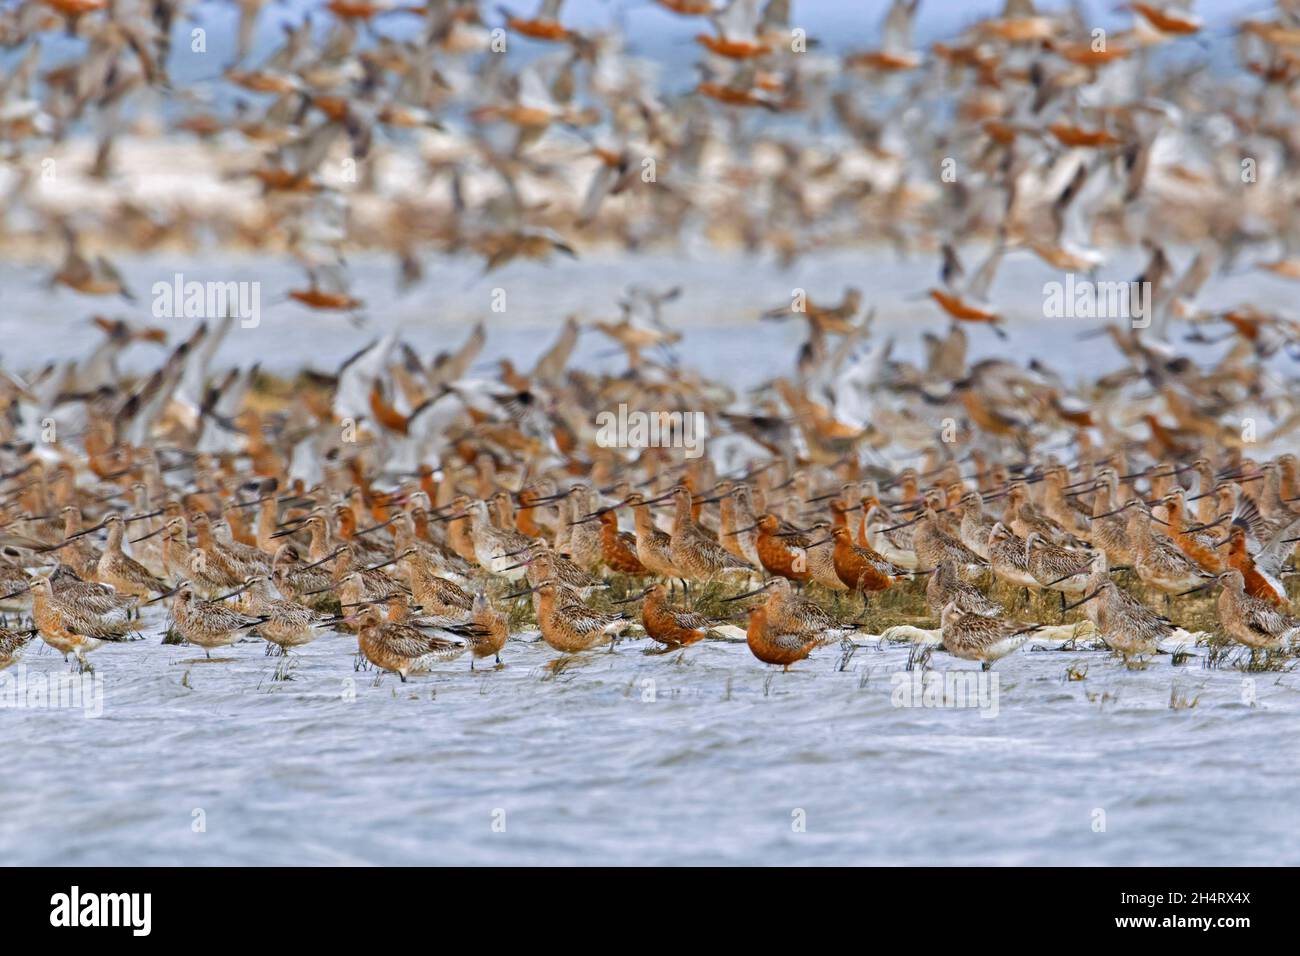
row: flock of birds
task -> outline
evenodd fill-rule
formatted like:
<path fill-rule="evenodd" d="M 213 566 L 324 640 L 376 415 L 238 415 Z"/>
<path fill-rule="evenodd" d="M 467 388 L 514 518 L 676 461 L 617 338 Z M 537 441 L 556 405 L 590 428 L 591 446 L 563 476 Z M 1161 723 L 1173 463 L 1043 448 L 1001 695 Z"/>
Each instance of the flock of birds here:
<path fill-rule="evenodd" d="M 486 270 L 613 241 L 632 251 L 701 234 L 786 261 L 875 235 L 903 254 L 937 254 L 941 282 L 925 292 L 949 326 L 925 336 L 921 363 L 897 357 L 863 290 L 779 304 L 754 320 L 803 322 L 807 332 L 788 372 L 746 392 L 695 371 L 676 353 L 684 338 L 666 319 L 683 289 L 633 286 L 616 321 L 567 320 L 530 370 L 504 360 L 482 375 L 483 325 L 456 348 L 426 357 L 395 331 L 369 343 L 333 372 L 307 369 L 287 383 L 250 366 L 212 368 L 234 318 L 210 317 L 174 346 L 166 329 L 97 314 L 103 338 L 84 360 L 0 372 L 0 603 L 21 617 L 0 635 L 0 668 L 38 638 L 84 668 L 90 651 L 136 632 L 143 606 L 168 603 L 171 635 L 210 652 L 255 635 L 285 655 L 329 632 L 353 633 L 364 659 L 405 679 L 457 657 L 495 661 L 529 609 L 544 642 L 566 656 L 613 644 L 637 628 L 667 649 L 739 636 L 726 608 L 736 608 L 756 659 L 784 668 L 873 626 L 873 596 L 906 593 L 928 612 L 948 653 L 989 667 L 1045 627 L 1007 613 L 1020 592 L 1058 592 L 1061 617 L 1076 610 L 1124 661 L 1146 659 L 1177 633 L 1182 598 L 1217 587 L 1217 629 L 1252 652 L 1289 652 L 1300 634 L 1284 585 L 1300 536 L 1300 461 L 1283 449 L 1300 420 L 1289 364 L 1300 357 L 1300 324 L 1252 303 L 1212 310 L 1200 294 L 1215 274 L 1246 271 L 1300 280 L 1294 168 L 1300 9 L 1290 0 L 1235 27 L 1243 70 L 1228 83 L 1164 53 L 1197 42 L 1203 25 L 1185 3 L 1131 3 L 1133 28 L 1097 36 L 1080 7 L 1049 15 L 1023 0 L 924 50 L 910 40 L 918 0 L 894 0 L 875 47 L 835 56 L 799 29 L 786 0 L 656 0 L 666 12 L 710 21 L 692 90 L 664 92 L 620 32 L 583 33 L 564 24 L 559 0 L 495 20 L 472 0 L 394 6 L 337 0 L 284 29 L 283 45 L 252 65 L 261 1 L 241 2 L 236 58 L 212 83 L 237 91 L 228 103 L 170 82 L 188 10 L 177 0 L 43 0 L 0 11 L 0 44 L 26 49 L 0 86 L 0 145 L 20 159 L 96 126 L 91 178 L 113 183 L 116 139 L 146 91 L 172 99 L 171 130 L 198 137 L 256 199 L 252 209 L 145 208 L 125 189 L 90 221 L 61 208 L 20 173 L 6 194 L 3 241 L 56 234 L 66 250 L 50 284 L 86 296 L 132 298 L 116 266 L 88 245 L 140 253 L 209 241 L 293 254 L 309 279 L 287 295 L 309 309 L 358 313 L 366 305 L 349 291 L 345 250 L 380 247 L 397 255 L 403 285 L 419 284 L 428 252 L 481 255 Z M 993 292 L 1000 262 L 1031 254 L 1059 272 L 1096 275 L 1113 243 L 1145 247 L 1153 321 L 1101 326 L 1123 364 L 1112 373 L 1068 379 L 1046 359 L 968 358 L 968 336 L 1011 333 Z M 608 443 L 597 434 L 600 414 L 624 405 L 662 417 L 662 443 Z M 628 358 L 618 375 L 574 366 L 580 335 L 607 335 Z M 55 29 L 84 45 L 83 56 L 43 73 L 42 36 Z M 384 176 L 385 161 L 404 156 L 422 164 L 414 194 Z M 707 455 L 694 458 L 682 446 L 683 415 L 703 416 Z M 123 351 L 167 350 L 151 374 L 121 372 Z M 992 250 L 968 281 L 956 246 L 982 237 Z M 327 169 L 338 158 L 359 163 L 360 179 L 343 185 Z M 519 64 L 505 53 L 523 43 L 554 49 Z"/>
<path fill-rule="evenodd" d="M 223 380 L 192 419 L 180 385 L 201 372 L 208 350 L 183 342 L 158 372 L 130 389 L 113 379 L 76 396 L 5 375 L 8 434 L 1 455 L 0 602 L 32 620 L 0 635 L 0 664 L 7 665 L 36 637 L 84 667 L 89 651 L 132 635 L 144 605 L 169 600 L 172 635 L 208 651 L 256 635 L 284 654 L 336 629 L 355 632 L 362 656 L 402 678 L 463 654 L 500 661 L 516 602 L 528 597 L 542 641 L 566 655 L 610 644 L 636 626 L 668 649 L 737 636 L 738 627 L 703 611 L 753 599 L 744 638 L 757 660 L 787 666 L 872 625 L 871 596 L 902 589 L 927 607 L 950 654 L 986 665 L 1022 647 L 1042 625 L 1011 620 L 1003 606 L 1020 591 L 1058 592 L 1062 614 L 1080 607 L 1102 641 L 1126 660 L 1154 655 L 1175 633 L 1173 600 L 1218 585 L 1217 617 L 1223 636 L 1256 651 L 1290 651 L 1300 632 L 1283 583 L 1300 537 L 1300 460 L 1291 453 L 1256 461 L 1215 431 L 1178 433 L 1154 420 L 1147 438 L 1125 433 L 1092 412 L 1022 429 L 996 415 L 999 397 L 1051 408 L 1063 400 L 1040 373 L 998 359 L 975 363 L 963 392 L 967 431 L 960 444 L 929 439 L 916 466 L 891 468 L 881 452 L 893 445 L 871 428 L 850 428 L 807 392 L 810 381 L 780 378 L 770 387 L 788 406 L 737 412 L 717 385 L 678 367 L 646 360 L 622 374 L 598 376 L 569 366 L 577 335 L 566 328 L 527 374 L 502 360 L 499 378 L 465 376 L 483 345 L 480 329 L 457 351 L 424 363 L 389 337 L 368 347 L 333 377 L 314 372 L 265 408 L 249 382 Z M 706 409 L 712 455 L 690 458 L 669 439 L 653 447 L 613 447 L 592 435 L 597 411 L 627 398 L 633 389 L 671 406 Z M 866 397 L 901 414 L 921 415 L 929 401 L 911 383 L 923 370 L 892 361 Z M 88 359 L 61 370 L 73 376 L 115 365 L 113 353 L 153 332 L 120 323 Z M 427 393 L 407 414 L 388 404 L 383 384 L 400 369 Z M 63 415 L 82 446 L 21 439 L 22 422 L 55 423 Z M 1167 387 L 1185 389 L 1214 374 L 1187 363 Z M 1076 457 L 1064 462 L 1050 449 L 1062 434 Z M 639 622 L 620 604 L 640 604 Z"/>
<path fill-rule="evenodd" d="M 1146 247 L 1157 335 L 1176 320 L 1196 320 L 1201 336 L 1239 335 L 1265 354 L 1298 347 L 1295 321 L 1250 304 L 1213 313 L 1197 303 L 1198 291 L 1216 269 L 1300 278 L 1296 217 L 1294 88 L 1300 65 L 1300 6 L 1289 0 L 1232 24 L 1238 67 L 1227 83 L 1198 46 L 1219 39 L 1183 1 L 1132 2 L 1132 26 L 1107 31 L 1094 25 L 1082 4 L 1044 13 L 1030 0 L 1007 0 L 1000 15 L 974 21 L 950 39 L 918 47 L 911 28 L 921 0 L 894 0 L 878 31 L 864 23 L 862 40 L 808 36 L 789 0 L 657 0 L 611 8 L 617 21 L 699 24 L 694 72 L 643 56 L 638 27 L 580 30 L 566 23 L 562 2 L 547 0 L 536 11 L 485 11 L 477 0 L 430 0 L 426 4 L 327 0 L 304 16 L 281 16 L 280 42 L 266 49 L 277 4 L 240 0 L 232 61 L 218 68 L 215 49 L 230 8 L 223 0 L 37 0 L 0 8 L 0 52 L 9 63 L 0 86 L 0 145 L 11 165 L 0 182 L 5 201 L 0 240 L 15 249 L 65 250 L 50 283 L 88 295 L 134 296 L 111 257 L 221 246 L 292 256 L 306 277 L 283 297 L 308 310 L 364 316 L 370 305 L 354 293 L 346 254 L 361 247 L 392 253 L 401 291 L 421 285 L 430 253 L 479 256 L 488 272 L 516 259 L 551 260 L 605 244 L 636 252 L 688 243 L 734 246 L 787 263 L 872 239 L 907 257 L 942 253 L 934 308 L 958 321 L 1003 327 L 993 285 L 1006 257 L 1034 257 L 1056 271 L 1094 274 L 1117 245 Z M 966 275 L 958 245 L 978 239 L 992 250 Z M 1196 251 L 1181 268 L 1175 246 Z"/>

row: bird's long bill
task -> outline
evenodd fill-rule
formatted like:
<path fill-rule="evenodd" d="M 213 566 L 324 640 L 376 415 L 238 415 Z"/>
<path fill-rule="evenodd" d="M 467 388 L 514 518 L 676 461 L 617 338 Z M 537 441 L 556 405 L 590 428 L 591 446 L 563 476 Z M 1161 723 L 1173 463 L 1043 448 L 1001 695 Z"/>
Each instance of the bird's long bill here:
<path fill-rule="evenodd" d="M 337 549 L 315 562 L 302 566 L 297 570 L 308 570 L 322 565 L 331 560 L 339 554 L 342 549 Z"/>
<path fill-rule="evenodd" d="M 1064 610 L 1070 610 L 1078 607 L 1086 603 L 1096 597 L 1101 592 L 1102 588 L 1097 588 L 1092 591 L 1079 600 L 1067 605 Z"/>
<path fill-rule="evenodd" d="M 805 499 L 805 504 L 812 504 L 840 497 L 841 492 L 837 491 L 820 495 Z"/>
<path fill-rule="evenodd" d="M 340 623 L 353 623 L 357 615 L 353 614 L 351 615 L 339 615 L 319 620 L 313 625 L 317 627 L 328 626 Z"/>
<path fill-rule="evenodd" d="M 155 510 L 150 512 L 138 514 L 124 519 L 124 523 L 128 524 L 133 523 L 162 515 L 163 514 L 163 510 Z"/>
<path fill-rule="evenodd" d="M 15 597 L 31 590 L 31 585 L 29 585 L 9 593 L 0 597 L 0 601 Z"/>
<path fill-rule="evenodd" d="M 241 587 L 212 599 L 215 601 L 222 601 L 239 595 L 249 590 L 253 586 L 250 584 L 246 584 Z"/>
<path fill-rule="evenodd" d="M 1049 587 L 1080 575 L 1088 573 L 1088 568 L 1082 569 L 1067 573 L 1057 578 L 1050 581 L 1046 586 Z"/>
<path fill-rule="evenodd" d="M 538 587 L 534 586 L 526 589 L 510 593 L 503 595 L 503 599 L 513 599 L 523 597 L 538 591 Z"/>
<path fill-rule="evenodd" d="M 886 533 L 898 530 L 912 525 L 920 521 L 924 514 L 923 512 L 922 514 L 903 523 L 881 529 L 881 533 Z"/>
<path fill-rule="evenodd" d="M 730 597 L 722 599 L 724 602 L 728 602 L 740 600 L 744 598 L 755 596 L 764 593 L 773 582 L 769 581 L 759 587 L 750 591 L 746 592 Z"/>
<path fill-rule="evenodd" d="M 139 537 L 130 539 L 130 543 L 137 543 L 154 537 L 160 534 L 166 530 L 166 525 L 165 525 L 146 534 Z"/>
<path fill-rule="evenodd" d="M 1211 522 L 1204 523 L 1184 528 L 1182 533 L 1189 534 L 1195 533 L 1215 527 L 1230 519 L 1231 515 L 1225 514 Z"/>
<path fill-rule="evenodd" d="M 1126 504 L 1111 511 L 1096 515 L 1093 515 L 1094 519 L 1107 517 L 1119 514 L 1124 511 L 1128 510 L 1128 508 L 1132 506 L 1130 504 Z"/>
<path fill-rule="evenodd" d="M 173 595 L 180 590 L 179 584 L 178 586 L 160 594 L 156 597 L 144 602 L 146 605 L 156 603 L 165 599 Z"/>
<path fill-rule="evenodd" d="M 369 534 L 387 527 L 401 517 L 401 512 L 382 522 L 361 530 L 354 532 L 357 536 Z"/>
<path fill-rule="evenodd" d="M 568 490 L 552 495 L 534 498 L 531 506 L 536 506 L 540 504 L 547 503 L 565 498 L 572 494 L 573 489 Z"/>

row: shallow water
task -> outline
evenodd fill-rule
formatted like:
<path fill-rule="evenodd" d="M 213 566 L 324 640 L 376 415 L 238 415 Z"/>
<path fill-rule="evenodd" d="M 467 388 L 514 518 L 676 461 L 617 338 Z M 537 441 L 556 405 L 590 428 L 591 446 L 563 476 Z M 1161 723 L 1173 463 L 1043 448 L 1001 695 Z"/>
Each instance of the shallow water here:
<path fill-rule="evenodd" d="M 786 675 L 757 663 L 741 643 L 712 642 L 669 655 L 644 655 L 645 638 L 582 656 L 556 676 L 542 666 L 557 656 L 543 644 L 511 639 L 501 669 L 470 670 L 462 658 L 402 684 L 394 676 L 354 670 L 355 638 L 328 634 L 297 654 L 285 681 L 259 641 L 238 644 L 210 664 L 192 647 L 162 646 L 153 616 L 147 640 L 102 648 L 93 657 L 103 684 L 103 715 L 92 719 L 73 709 L 5 709 L 8 801 L 0 820 L 0 859 L 15 864 L 824 863 L 1248 864 L 1295 863 L 1300 854 L 1293 816 L 1300 706 L 1295 675 L 1203 668 L 1201 657 L 1173 667 L 1167 655 L 1137 672 L 1096 651 L 1024 650 L 998 664 L 997 715 L 978 709 L 895 707 L 892 677 L 907 665 L 906 646 L 860 646 L 842 670 L 840 648 L 826 647 Z M 26 677 L 66 671 L 60 657 L 41 647 L 26 656 Z M 941 670 L 974 666 L 937 653 L 930 664 Z M 1195 707 L 1171 709 L 1171 688 Z M 1085 680 L 1066 680 L 1068 668 L 1086 668 Z M 1252 680 L 1256 705 L 1242 703 Z"/>

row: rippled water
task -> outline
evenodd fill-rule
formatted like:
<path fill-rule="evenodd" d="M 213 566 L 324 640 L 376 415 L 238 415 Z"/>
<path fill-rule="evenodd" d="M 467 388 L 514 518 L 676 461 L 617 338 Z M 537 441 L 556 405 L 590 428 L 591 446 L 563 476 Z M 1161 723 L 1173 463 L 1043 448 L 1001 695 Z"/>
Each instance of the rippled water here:
<path fill-rule="evenodd" d="M 510 641 L 501 668 L 470 671 L 462 659 L 402 685 L 394 676 L 354 670 L 355 638 L 328 634 L 301 652 L 283 681 L 260 643 L 242 643 L 208 663 L 193 648 L 160 645 L 156 625 L 145 641 L 106 647 L 93 656 L 105 695 L 99 719 L 74 710 L 5 710 L 7 801 L 0 819 L 0 860 L 31 864 L 808 863 L 1268 864 L 1296 862 L 1300 843 L 1293 824 L 1300 705 L 1294 675 L 1204 669 L 1197 658 L 1175 668 L 1164 655 L 1144 671 L 1130 671 L 1098 651 L 1025 650 L 999 663 L 997 716 L 976 709 L 895 707 L 892 677 L 906 666 L 907 647 L 873 642 L 858 648 L 842 671 L 840 649 L 827 647 L 786 675 L 758 664 L 742 643 L 713 642 L 668 655 L 647 655 L 645 638 L 584 656 L 555 676 L 543 666 L 556 655 L 541 642 Z M 44 648 L 27 654 L 27 678 L 66 669 L 59 656 Z M 1171 688 L 1196 706 L 1171 709 Z M 1244 704 L 1245 679 L 1253 678 L 1256 704 Z M 938 653 L 935 668 L 969 668 Z M 1069 669 L 1087 668 L 1085 680 L 1066 680 Z"/>

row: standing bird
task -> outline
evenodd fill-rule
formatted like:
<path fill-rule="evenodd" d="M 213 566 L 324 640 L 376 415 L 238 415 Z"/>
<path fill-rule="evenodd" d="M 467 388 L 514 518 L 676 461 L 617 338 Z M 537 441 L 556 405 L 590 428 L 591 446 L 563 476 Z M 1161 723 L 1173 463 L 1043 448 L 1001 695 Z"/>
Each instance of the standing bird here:
<path fill-rule="evenodd" d="M 1038 624 L 1026 626 L 991 616 L 986 616 L 960 610 L 955 599 L 944 607 L 941 616 L 942 642 L 948 653 L 965 660 L 980 661 L 984 670 L 989 670 L 994 662 L 1016 651 L 1027 642 L 1032 634 L 1045 625 Z"/>
<path fill-rule="evenodd" d="M 661 583 L 655 583 L 625 601 L 642 600 L 641 616 L 643 628 L 651 639 L 670 648 L 685 647 L 710 637 L 712 627 L 716 622 L 697 612 L 683 610 L 671 605 L 667 598 L 667 587 Z"/>
<path fill-rule="evenodd" d="M 1103 551 L 1093 557 L 1092 571 L 1087 584 L 1088 594 L 1069 607 L 1083 606 L 1087 617 L 1093 624 L 1099 637 L 1114 651 L 1122 656 L 1126 663 L 1133 657 L 1143 657 L 1157 653 L 1159 642 L 1173 635 L 1174 628 L 1171 622 L 1119 587 L 1109 578 L 1108 559 Z"/>
<path fill-rule="evenodd" d="M 960 611 L 987 616 L 996 616 L 1002 613 L 1002 607 L 985 596 L 979 589 L 962 578 L 952 560 L 944 560 L 929 577 L 926 588 L 926 604 L 935 615 L 942 615 L 943 607 L 953 602 Z"/>
<path fill-rule="evenodd" d="M 770 618 L 766 604 L 761 604 L 750 610 L 746 635 L 747 645 L 754 657 L 763 663 L 781 666 L 787 672 L 791 665 L 807 658 L 814 650 L 830 641 L 824 635 L 811 631 L 794 629 L 788 626 L 780 626 Z"/>
<path fill-rule="evenodd" d="M 469 630 L 465 636 L 471 652 L 471 670 L 474 670 L 475 659 L 493 656 L 497 665 L 501 665 L 500 652 L 509 637 L 508 621 L 505 616 L 492 607 L 485 594 L 481 590 L 474 595 L 470 621 L 474 628 Z"/>
<path fill-rule="evenodd" d="M 43 640 L 66 658 L 70 653 L 76 657 L 81 670 L 93 670 L 85 658 L 87 654 L 99 648 L 104 642 L 124 642 L 129 628 L 125 613 L 97 614 L 82 603 L 77 603 L 65 596 L 54 592 L 50 578 L 37 578 L 30 585 L 33 596 L 32 615 L 34 624 Z"/>
<path fill-rule="evenodd" d="M 556 583 L 548 581 L 534 587 L 507 595 L 510 599 L 535 592 L 539 595 L 537 618 L 543 640 L 555 650 L 568 654 L 578 653 L 612 641 L 631 625 L 626 614 L 604 614 L 579 603 L 564 603 L 561 598 L 562 591 Z"/>
<path fill-rule="evenodd" d="M 120 593 L 146 599 L 152 594 L 159 594 L 168 590 L 168 585 L 156 577 L 141 564 L 123 552 L 123 542 L 125 530 L 125 521 L 119 513 L 113 512 L 105 518 L 103 525 L 108 531 L 108 539 L 97 566 L 97 577 L 100 582 L 110 585 Z"/>
<path fill-rule="evenodd" d="M 1218 576 L 1224 585 L 1217 604 L 1220 623 L 1229 637 L 1251 649 L 1253 657 L 1256 650 L 1280 650 L 1294 643 L 1300 636 L 1300 620 L 1282 612 L 1269 602 L 1248 594 L 1241 571 L 1233 568 Z"/>
<path fill-rule="evenodd" d="M 217 601 L 205 601 L 197 599 L 189 582 L 184 582 L 172 592 L 168 592 L 161 597 L 173 595 L 172 616 L 176 632 L 188 642 L 204 649 L 206 658 L 211 658 L 210 650 L 214 648 L 233 645 L 248 631 L 258 626 L 269 618 L 265 615 L 250 616 Z"/>
<path fill-rule="evenodd" d="M 424 671 L 433 663 L 450 659 L 460 655 L 466 648 L 466 635 L 479 631 L 476 625 L 422 625 L 417 622 L 384 620 L 378 608 L 371 604 L 358 613 L 350 616 L 346 619 L 357 626 L 359 647 L 365 658 L 380 669 L 397 673 L 404 684 L 410 674 Z"/>

